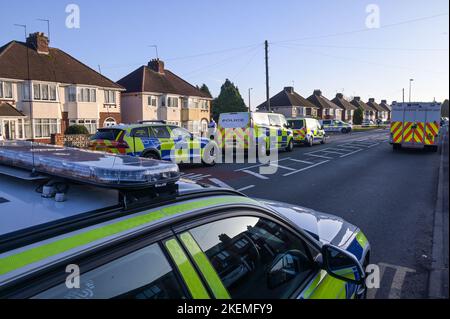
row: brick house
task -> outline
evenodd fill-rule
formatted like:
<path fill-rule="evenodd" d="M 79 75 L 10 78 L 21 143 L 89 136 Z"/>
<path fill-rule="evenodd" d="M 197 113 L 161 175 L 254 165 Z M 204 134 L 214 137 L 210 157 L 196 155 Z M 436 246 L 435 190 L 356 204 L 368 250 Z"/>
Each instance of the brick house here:
<path fill-rule="evenodd" d="M 342 110 L 342 120 L 348 122 L 353 123 L 353 120 L 354 112 L 357 108 L 357 107 L 353 105 L 346 99 L 345 99 L 343 94 L 341 93 L 337 93 L 335 98 L 331 100 L 335 105 L 339 106 Z"/>
<path fill-rule="evenodd" d="M 368 106 L 365 102 L 363 102 L 359 96 L 355 96 L 350 103 L 353 105 L 357 108 L 361 108 L 363 112 L 363 120 L 370 120 L 375 121 L 375 111 L 372 107 Z"/>
<path fill-rule="evenodd" d="M 309 101 L 294 91 L 294 87 L 285 87 L 283 90 L 271 98 L 270 99 L 270 110 L 276 113 L 282 114 L 289 118 L 295 117 L 308 116 L 317 117 L 318 111 L 318 107 L 317 107 Z M 256 107 L 259 112 L 267 112 L 267 104 L 268 103 L 264 102 Z"/>
<path fill-rule="evenodd" d="M 391 115 L 392 111 L 391 107 L 387 102 L 387 100 L 381 100 L 381 103 L 379 104 L 387 113 L 387 120 L 390 121 L 391 119 Z"/>
<path fill-rule="evenodd" d="M 169 70 L 165 69 L 164 62 L 158 59 L 153 59 L 146 65 L 140 67 L 117 82 L 127 90 L 121 94 L 122 113 L 122 118 L 124 123 L 135 123 L 140 121 L 157 120 L 163 120 L 171 124 L 181 126 L 193 133 L 206 133 L 210 119 L 210 110 L 212 97 L 179 77 Z"/>
<path fill-rule="evenodd" d="M 372 107 L 375 111 L 375 117 L 377 120 L 386 121 L 388 120 L 388 112 L 379 104 L 375 101 L 375 98 L 370 98 L 368 102 L 367 103 L 368 106 Z"/>
<path fill-rule="evenodd" d="M 0 48 L 0 104 L 2 105 L 0 113 L 0 132 L 9 139 L 33 139 L 43 142 L 49 142 L 51 134 L 64 132 L 69 125 L 78 124 L 86 126 L 90 133 L 95 133 L 96 129 L 121 122 L 120 103 L 120 94 L 124 89 L 119 85 L 98 73 L 60 49 L 49 47 L 48 38 L 42 33 L 33 33 L 28 37 L 26 42 L 12 41 Z M 11 117 L 11 108 L 17 110 L 16 116 Z"/>
<path fill-rule="evenodd" d="M 308 96 L 308 101 L 315 105 L 318 109 L 318 117 L 322 119 L 342 120 L 342 109 L 334 103 L 322 95 L 321 90 L 314 90 L 313 94 L 309 98 Z"/>

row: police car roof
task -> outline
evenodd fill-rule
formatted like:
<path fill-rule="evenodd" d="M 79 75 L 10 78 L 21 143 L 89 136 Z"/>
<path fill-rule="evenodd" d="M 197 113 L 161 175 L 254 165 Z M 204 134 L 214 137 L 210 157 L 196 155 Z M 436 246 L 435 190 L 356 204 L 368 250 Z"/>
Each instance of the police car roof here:
<path fill-rule="evenodd" d="M 121 130 L 138 128 L 152 126 L 177 126 L 175 125 L 170 125 L 166 123 L 160 122 L 162 123 L 156 122 L 145 122 L 147 123 L 143 123 L 123 124 L 119 124 L 104 128 L 98 129 L 99 131 L 103 130 L 114 129 L 119 129 Z"/>

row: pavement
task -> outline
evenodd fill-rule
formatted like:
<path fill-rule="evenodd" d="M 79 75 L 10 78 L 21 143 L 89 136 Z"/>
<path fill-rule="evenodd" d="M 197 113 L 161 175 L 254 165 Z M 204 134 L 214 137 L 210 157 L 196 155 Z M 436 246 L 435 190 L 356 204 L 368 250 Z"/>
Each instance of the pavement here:
<path fill-rule="evenodd" d="M 278 162 L 273 164 L 277 169 L 276 173 L 271 175 L 260 174 L 261 164 L 248 163 L 218 164 L 214 167 L 188 166 L 180 167 L 184 176 L 194 180 L 224 187 L 232 187 L 252 197 L 281 201 L 314 209 L 339 216 L 361 228 L 367 236 L 372 246 L 371 262 L 376 264 L 380 267 L 381 284 L 379 289 L 369 289 L 368 298 L 428 298 L 429 275 L 432 268 L 434 214 L 436 210 L 440 161 L 439 154 L 413 149 L 394 152 L 388 141 L 388 129 L 371 131 L 332 136 L 325 145 L 316 145 L 312 147 L 298 146 L 291 152 L 280 152 Z"/>

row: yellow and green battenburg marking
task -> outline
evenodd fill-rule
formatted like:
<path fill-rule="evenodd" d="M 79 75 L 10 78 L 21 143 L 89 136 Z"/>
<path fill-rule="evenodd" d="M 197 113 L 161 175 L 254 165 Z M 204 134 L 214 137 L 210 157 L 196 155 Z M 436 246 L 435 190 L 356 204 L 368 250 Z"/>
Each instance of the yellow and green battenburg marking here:
<path fill-rule="evenodd" d="M 0 276 L 32 264 L 94 242 L 112 236 L 117 235 L 123 232 L 152 223 L 163 218 L 172 216 L 186 212 L 218 205 L 227 204 L 247 204 L 260 205 L 255 201 L 246 197 L 234 196 L 223 196 L 189 202 L 162 208 L 158 210 L 151 211 L 113 223 L 79 233 L 60 239 L 31 248 L 0 258 Z"/>
<path fill-rule="evenodd" d="M 191 295 L 195 299 L 209 299 L 209 295 L 202 283 L 198 275 L 176 239 L 172 239 L 165 242 L 166 247 L 173 260 L 177 266 L 186 284 Z"/>
<path fill-rule="evenodd" d="M 215 298 L 220 299 L 230 299 L 230 295 L 224 286 L 221 280 L 207 257 L 204 253 L 200 248 L 190 233 L 184 233 L 179 237 L 191 255 L 210 286 Z"/>

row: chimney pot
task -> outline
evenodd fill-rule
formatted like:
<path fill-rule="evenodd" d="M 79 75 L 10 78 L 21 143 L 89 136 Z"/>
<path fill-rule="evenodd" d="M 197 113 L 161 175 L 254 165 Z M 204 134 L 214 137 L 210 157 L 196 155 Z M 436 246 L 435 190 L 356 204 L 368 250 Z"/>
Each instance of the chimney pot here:
<path fill-rule="evenodd" d="M 386 104 L 387 104 L 387 100 L 381 100 L 381 103 Z"/>
<path fill-rule="evenodd" d="M 148 63 L 148 67 L 152 70 L 161 74 L 164 74 L 164 62 L 158 59 L 153 59 Z"/>
<path fill-rule="evenodd" d="M 370 97 L 369 102 L 374 103 L 375 102 L 375 98 L 371 98 Z"/>
<path fill-rule="evenodd" d="M 337 93 L 336 96 L 338 99 L 342 99 L 344 97 L 342 93 Z"/>
<path fill-rule="evenodd" d="M 358 96 L 356 96 L 355 95 L 354 100 L 359 101 L 362 99 Z"/>
<path fill-rule="evenodd" d="M 38 54 L 49 54 L 49 42 L 48 37 L 46 37 L 44 33 L 40 32 L 36 32 L 31 34 L 30 34 L 26 41 L 27 45 L 30 46 L 37 51 Z"/>
<path fill-rule="evenodd" d="M 321 90 L 317 89 L 318 90 L 314 90 L 313 94 L 317 96 L 321 96 L 322 94 Z"/>

